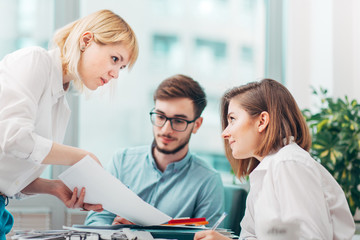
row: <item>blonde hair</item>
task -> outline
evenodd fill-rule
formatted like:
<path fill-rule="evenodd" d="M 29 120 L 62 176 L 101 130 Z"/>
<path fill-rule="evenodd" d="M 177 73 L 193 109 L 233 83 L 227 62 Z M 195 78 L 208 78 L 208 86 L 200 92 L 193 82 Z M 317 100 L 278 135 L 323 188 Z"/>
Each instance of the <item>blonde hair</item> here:
<path fill-rule="evenodd" d="M 138 56 L 138 43 L 135 34 L 131 28 L 121 17 L 109 10 L 100 10 L 71 23 L 58 30 L 54 35 L 53 42 L 56 46 L 60 48 L 63 71 L 63 75 L 68 74 L 74 77 L 73 82 L 77 89 L 82 90 L 83 86 L 78 70 L 78 64 L 81 55 L 79 39 L 84 32 L 89 31 L 93 33 L 93 38 L 96 43 L 105 45 L 108 44 L 121 43 L 130 51 L 129 69 L 132 68 Z"/>
<path fill-rule="evenodd" d="M 294 137 L 294 141 L 304 150 L 309 151 L 311 144 L 311 136 L 305 120 L 295 100 L 287 89 L 283 85 L 276 81 L 271 79 L 265 79 L 261 81 L 249 83 L 245 85 L 231 89 L 223 95 L 221 105 L 221 118 L 223 131 L 227 127 L 228 123 L 227 117 L 229 104 L 232 99 L 238 103 L 252 118 L 260 115 L 264 111 L 268 112 L 269 116 L 269 123 L 265 131 L 264 138 L 254 153 L 260 156 L 266 156 L 272 151 L 277 150 L 289 143 L 291 138 Z M 232 156 L 232 152 L 228 142 L 225 138 L 224 142 L 225 148 L 225 153 L 237 177 L 241 178 L 250 174 L 260 162 L 254 158 L 242 159 L 236 159 Z"/>

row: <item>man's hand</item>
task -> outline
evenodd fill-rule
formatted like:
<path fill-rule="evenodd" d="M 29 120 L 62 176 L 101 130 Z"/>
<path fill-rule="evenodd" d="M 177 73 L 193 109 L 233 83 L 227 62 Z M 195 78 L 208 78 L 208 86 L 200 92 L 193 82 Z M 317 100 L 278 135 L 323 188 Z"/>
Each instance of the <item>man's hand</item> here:
<path fill-rule="evenodd" d="M 127 224 L 133 225 L 135 224 L 131 222 L 126 219 L 119 216 L 116 216 L 114 219 L 113 223 L 112 224 L 112 225 Z"/>

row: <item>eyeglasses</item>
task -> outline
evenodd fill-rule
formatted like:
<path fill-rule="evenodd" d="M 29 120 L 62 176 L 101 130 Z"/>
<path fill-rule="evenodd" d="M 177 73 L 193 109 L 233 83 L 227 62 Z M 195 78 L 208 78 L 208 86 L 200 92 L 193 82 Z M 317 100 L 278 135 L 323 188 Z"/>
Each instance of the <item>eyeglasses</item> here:
<path fill-rule="evenodd" d="M 150 114 L 150 118 L 153 125 L 159 127 L 163 127 L 168 120 L 170 121 L 171 128 L 176 131 L 181 132 L 185 131 L 187 128 L 188 124 L 195 122 L 197 118 L 193 119 L 195 120 L 189 121 L 184 119 L 178 118 L 169 118 L 162 114 L 151 111 Z"/>
<path fill-rule="evenodd" d="M 93 240 L 97 240 L 102 239 L 99 233 L 89 232 L 70 232 L 69 234 L 65 236 L 65 239 L 68 240 L 88 240 L 86 239 Z"/>
<path fill-rule="evenodd" d="M 30 231 L 15 231 L 15 236 L 14 234 L 13 239 L 39 239 L 58 240 L 60 239 L 65 240 L 98 240 L 102 239 L 99 233 L 91 232 L 82 232 L 70 230 L 54 230 L 36 231 L 32 230 Z"/>

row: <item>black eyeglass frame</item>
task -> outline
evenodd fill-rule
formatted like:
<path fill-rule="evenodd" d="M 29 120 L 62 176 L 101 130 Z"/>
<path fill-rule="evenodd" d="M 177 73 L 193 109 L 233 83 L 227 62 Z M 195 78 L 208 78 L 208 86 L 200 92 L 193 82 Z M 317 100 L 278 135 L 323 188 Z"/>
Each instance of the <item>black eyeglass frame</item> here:
<path fill-rule="evenodd" d="M 150 114 L 150 119 L 153 125 L 159 127 L 163 127 L 169 119 L 171 127 L 174 131 L 183 132 L 187 130 L 188 125 L 196 121 L 199 117 L 197 117 L 194 119 L 190 121 L 185 119 L 176 117 L 174 118 L 170 118 L 166 116 L 163 114 L 156 112 L 152 111 L 155 109 L 152 109 L 149 114 Z M 172 120 L 175 120 L 173 119 L 177 120 L 181 120 L 186 122 L 187 123 L 185 128 L 184 130 L 180 130 L 174 129 Z M 155 114 L 160 115 L 164 117 L 165 119 L 164 123 L 161 125 L 156 125 L 152 118 L 152 114 L 153 115 Z"/>

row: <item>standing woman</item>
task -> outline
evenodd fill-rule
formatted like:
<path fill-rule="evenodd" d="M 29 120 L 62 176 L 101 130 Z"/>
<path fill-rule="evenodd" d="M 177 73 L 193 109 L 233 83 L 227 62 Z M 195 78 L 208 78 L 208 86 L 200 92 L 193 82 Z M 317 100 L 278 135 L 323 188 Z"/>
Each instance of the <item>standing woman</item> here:
<path fill-rule="evenodd" d="M 80 91 L 84 86 L 92 91 L 118 77 L 119 70 L 132 67 L 138 57 L 138 44 L 134 33 L 130 26 L 119 16 L 108 10 L 101 10 L 69 24 L 56 32 L 54 39 L 55 48 L 49 51 L 38 47 L 25 48 L 14 52 L 4 57 L 0 64 L 0 231 L 0 240 L 5 239 L 5 235 L 10 231 L 14 220 L 11 215 L 5 208 L 9 197 L 42 193 L 50 194 L 56 196 L 69 208 L 82 208 L 88 210 L 102 211 L 102 205 L 83 204 L 86 189 L 82 189 L 77 199 L 77 188 L 72 192 L 59 180 L 50 180 L 38 178 L 48 164 L 61 165 L 73 165 L 88 154 L 100 163 L 96 156 L 85 150 L 61 144 L 63 140 L 70 115 L 70 110 L 65 97 L 71 81 Z"/>
<path fill-rule="evenodd" d="M 311 157 L 308 151 L 311 145 L 311 138 L 308 128 L 300 110 L 290 92 L 283 85 L 273 80 L 265 79 L 260 82 L 255 82 L 229 90 L 223 97 L 221 113 L 226 155 L 237 177 L 241 178 L 246 176 L 250 176 L 250 191 L 247 198 L 245 215 L 241 223 L 241 229 L 240 239 L 351 239 L 355 230 L 354 220 L 351 214 L 343 191 L 339 185 L 326 169 Z M 194 239 L 229 239 L 214 231 L 204 231 L 196 234 Z M 281 238 L 281 234 L 287 234 Z"/>

